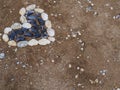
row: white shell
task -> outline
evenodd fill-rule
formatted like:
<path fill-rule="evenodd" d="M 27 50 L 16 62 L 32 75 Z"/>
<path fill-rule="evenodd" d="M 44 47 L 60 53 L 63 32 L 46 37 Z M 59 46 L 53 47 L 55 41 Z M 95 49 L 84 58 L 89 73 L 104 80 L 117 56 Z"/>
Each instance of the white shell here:
<path fill-rule="evenodd" d="M 35 9 L 36 5 L 34 4 L 32 4 L 28 6 L 27 5 L 26 10 L 30 11 L 28 10 L 32 10 Z"/>
<path fill-rule="evenodd" d="M 38 41 L 39 43 L 39 45 L 45 45 L 50 44 L 50 41 L 47 39 L 42 39 Z"/>
<path fill-rule="evenodd" d="M 20 18 L 21 23 L 27 23 L 27 21 L 26 17 L 22 15 Z"/>
<path fill-rule="evenodd" d="M 7 26 L 4 30 L 4 33 L 7 34 L 11 31 L 12 31 L 12 28 L 8 27 Z"/>
<path fill-rule="evenodd" d="M 18 29 L 22 27 L 23 26 L 19 23 L 15 23 L 11 25 L 11 28 L 14 29 Z"/>
<path fill-rule="evenodd" d="M 22 27 L 27 28 L 28 29 L 32 27 L 30 23 L 23 23 Z"/>
<path fill-rule="evenodd" d="M 32 40 L 28 41 L 28 45 L 30 46 L 33 46 L 38 45 L 38 41 L 35 39 L 30 39 Z"/>
<path fill-rule="evenodd" d="M 47 28 L 51 28 L 52 26 L 51 22 L 52 21 L 49 20 L 45 21 L 45 24 Z"/>
<path fill-rule="evenodd" d="M 47 31 L 48 35 L 51 36 L 55 36 L 55 30 L 51 28 L 48 28 Z"/>
<path fill-rule="evenodd" d="M 49 39 L 52 43 L 53 42 L 55 41 L 55 37 L 48 37 L 48 41 Z"/>
<path fill-rule="evenodd" d="M 28 41 L 21 41 L 17 43 L 17 46 L 20 47 L 26 47 L 28 45 Z"/>
<path fill-rule="evenodd" d="M 48 14 L 46 13 L 42 13 L 41 15 L 42 19 L 46 21 L 47 19 L 48 21 Z"/>
<path fill-rule="evenodd" d="M 35 8 L 35 10 L 34 8 L 35 12 L 42 13 L 44 12 L 44 10 L 40 8 Z"/>
<path fill-rule="evenodd" d="M 16 46 L 17 45 L 15 41 L 13 40 L 12 40 L 8 42 L 8 45 L 11 46 Z"/>
<path fill-rule="evenodd" d="M 7 34 L 3 34 L 2 39 L 4 40 L 2 41 L 8 42 L 9 40 L 9 38 Z"/>
<path fill-rule="evenodd" d="M 26 11 L 26 9 L 25 8 L 21 8 L 19 12 L 20 15 L 25 15 Z"/>

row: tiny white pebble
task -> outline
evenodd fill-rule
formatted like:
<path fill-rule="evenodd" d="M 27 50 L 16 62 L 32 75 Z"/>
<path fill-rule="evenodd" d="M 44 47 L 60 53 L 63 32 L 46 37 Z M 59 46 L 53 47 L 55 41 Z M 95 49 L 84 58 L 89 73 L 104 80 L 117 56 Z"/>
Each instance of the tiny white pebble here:
<path fill-rule="evenodd" d="M 38 45 L 38 41 L 35 39 L 30 39 L 32 40 L 28 41 L 28 45 L 30 46 L 33 46 Z"/>
<path fill-rule="evenodd" d="M 15 41 L 13 40 L 12 40 L 8 42 L 8 45 L 11 46 L 16 46 L 17 45 Z"/>
<path fill-rule="evenodd" d="M 48 14 L 46 13 L 42 13 L 41 15 L 42 19 L 46 21 L 47 19 L 48 21 Z"/>
<path fill-rule="evenodd" d="M 32 4 L 28 6 L 27 5 L 26 10 L 30 11 L 28 10 L 34 10 L 36 6 L 35 4 Z"/>
<path fill-rule="evenodd" d="M 33 26 L 29 23 L 23 23 L 22 27 L 27 28 L 28 29 L 32 27 Z"/>
<path fill-rule="evenodd" d="M 11 31 L 12 31 L 12 28 L 11 27 L 7 27 L 4 29 L 4 33 L 7 34 Z"/>
<path fill-rule="evenodd" d="M 67 66 L 70 68 L 73 66 L 70 64 Z"/>
<path fill-rule="evenodd" d="M 49 36 L 54 36 L 55 34 L 55 30 L 50 28 L 46 30 L 48 31 L 47 32 Z"/>
<path fill-rule="evenodd" d="M 9 38 L 7 34 L 3 34 L 2 39 L 4 40 L 2 41 L 8 42 L 9 40 Z"/>
<path fill-rule="evenodd" d="M 39 42 L 39 45 L 45 45 L 50 44 L 50 41 L 47 39 L 41 39 L 37 42 Z"/>
<path fill-rule="evenodd" d="M 19 12 L 20 15 L 25 15 L 26 11 L 26 9 L 25 8 L 21 8 Z"/>

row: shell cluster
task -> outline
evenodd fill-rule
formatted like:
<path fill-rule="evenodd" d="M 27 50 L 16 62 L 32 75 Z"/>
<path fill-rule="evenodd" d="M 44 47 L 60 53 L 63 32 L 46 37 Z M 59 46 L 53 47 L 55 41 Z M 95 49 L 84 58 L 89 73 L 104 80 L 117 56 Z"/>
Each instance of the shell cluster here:
<path fill-rule="evenodd" d="M 15 23 L 10 26 L 12 27 L 7 27 L 4 29 L 4 33 L 2 37 L 3 41 L 7 42 L 9 46 L 27 47 L 25 46 L 29 45 L 30 46 L 34 46 L 39 44 L 40 45 L 45 45 L 50 44 L 50 43 L 55 41 L 54 35 L 55 37 L 55 31 L 52 27 L 51 21 L 49 20 L 48 19 L 48 14 L 44 12 L 44 10 L 40 8 L 39 8 L 35 6 L 37 5 L 33 4 L 31 5 L 30 5 L 25 8 L 24 7 L 20 9 L 19 14 L 21 15 L 20 18 L 20 23 Z"/>

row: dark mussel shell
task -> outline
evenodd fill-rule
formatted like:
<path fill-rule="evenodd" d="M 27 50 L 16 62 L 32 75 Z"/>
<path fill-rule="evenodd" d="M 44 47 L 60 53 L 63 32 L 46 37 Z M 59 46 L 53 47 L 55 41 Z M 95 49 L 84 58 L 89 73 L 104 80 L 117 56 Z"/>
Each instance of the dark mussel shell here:
<path fill-rule="evenodd" d="M 16 33 L 13 31 L 11 31 L 8 36 L 9 38 L 9 40 L 14 40 L 16 36 Z"/>
<path fill-rule="evenodd" d="M 27 11 L 26 16 L 29 16 L 34 14 L 34 11 Z"/>
<path fill-rule="evenodd" d="M 19 30 L 15 30 L 15 32 L 17 35 L 21 35 L 24 34 L 24 31 L 20 29 Z"/>
<path fill-rule="evenodd" d="M 19 42 L 20 41 L 24 41 L 25 39 L 25 37 L 23 36 L 18 36 L 20 37 L 16 37 L 16 41 Z"/>
<path fill-rule="evenodd" d="M 37 24 L 35 20 L 28 20 L 28 24 L 29 23 L 33 26 L 37 26 Z"/>
<path fill-rule="evenodd" d="M 31 20 L 35 20 L 37 17 L 35 15 L 31 15 L 26 17 L 28 18 L 26 19 Z"/>
<path fill-rule="evenodd" d="M 34 35 L 30 32 L 26 32 L 25 31 L 24 36 L 31 37 Z"/>
<path fill-rule="evenodd" d="M 42 18 L 38 18 L 38 21 L 40 25 L 45 25 L 45 22 Z"/>

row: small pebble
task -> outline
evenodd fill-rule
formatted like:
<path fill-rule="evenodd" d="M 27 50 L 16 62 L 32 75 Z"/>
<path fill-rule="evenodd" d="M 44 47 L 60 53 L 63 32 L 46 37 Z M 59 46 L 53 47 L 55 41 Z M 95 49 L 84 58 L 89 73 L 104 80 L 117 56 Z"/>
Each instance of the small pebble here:
<path fill-rule="evenodd" d="M 48 14 L 44 13 L 41 14 L 42 19 L 46 21 L 47 19 L 48 21 Z"/>
<path fill-rule="evenodd" d="M 23 23 L 22 27 L 27 28 L 28 29 L 32 27 L 30 23 Z"/>
<path fill-rule="evenodd" d="M 45 23 L 45 24 L 47 28 L 51 28 L 52 26 L 50 19 L 49 21 L 48 19 Z"/>
<path fill-rule="evenodd" d="M 28 45 L 28 41 L 21 41 L 17 43 L 17 46 L 21 48 L 22 47 L 26 47 Z"/>
<path fill-rule="evenodd" d="M 35 8 L 35 10 L 34 8 L 35 12 L 42 13 L 44 12 L 44 10 L 39 8 Z"/>
<path fill-rule="evenodd" d="M 45 45 L 50 44 L 50 41 L 47 39 L 42 39 L 38 41 L 39 43 L 39 45 Z"/>
<path fill-rule="evenodd" d="M 4 30 L 4 33 L 7 34 L 11 31 L 12 31 L 12 28 L 8 27 L 7 26 Z"/>
<path fill-rule="evenodd" d="M 19 12 L 19 14 L 23 16 L 24 14 L 25 16 L 26 10 L 25 8 L 21 8 Z"/>
<path fill-rule="evenodd" d="M 2 41 L 8 42 L 9 40 L 9 38 L 7 34 L 3 34 L 2 39 L 4 40 Z"/>
<path fill-rule="evenodd" d="M 21 16 L 20 19 L 21 23 L 27 23 L 27 20 L 25 16 Z"/>
<path fill-rule="evenodd" d="M 8 42 L 8 45 L 11 46 L 16 46 L 17 45 L 15 41 L 13 40 L 12 40 Z"/>
<path fill-rule="evenodd" d="M 30 11 L 28 10 L 34 10 L 36 6 L 37 5 L 33 4 L 28 6 L 27 5 L 26 10 Z"/>
<path fill-rule="evenodd" d="M 48 37 L 48 41 L 49 39 L 52 43 L 53 42 L 55 41 L 55 37 Z"/>
<path fill-rule="evenodd" d="M 5 53 L 0 53 L 0 59 L 4 59 L 5 57 Z"/>
<path fill-rule="evenodd" d="M 12 24 L 11 28 L 14 29 L 19 29 L 23 26 L 19 23 L 15 23 L 13 24 Z"/>
<path fill-rule="evenodd" d="M 55 35 L 55 30 L 50 28 L 48 28 L 47 31 L 48 35 L 52 37 Z"/>
<path fill-rule="evenodd" d="M 30 46 L 33 46 L 38 45 L 38 41 L 35 39 L 30 39 L 32 40 L 28 41 L 28 45 Z"/>

